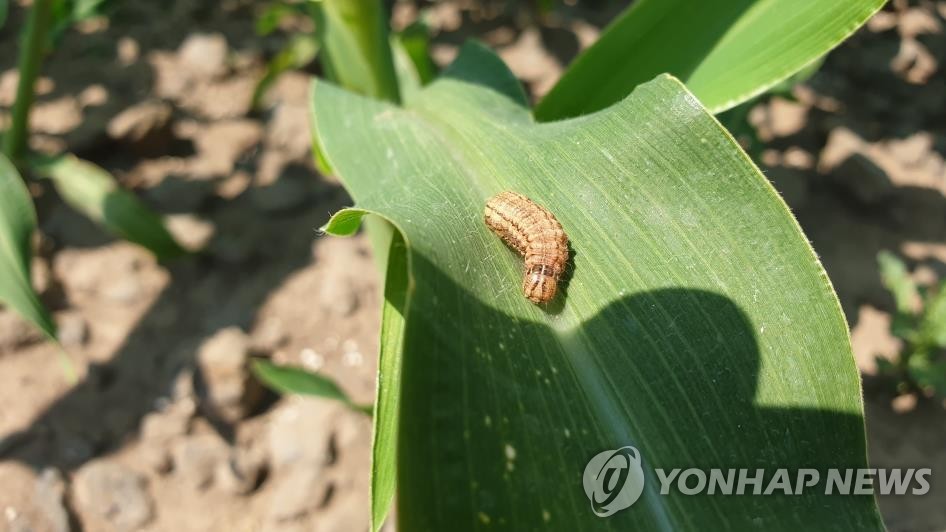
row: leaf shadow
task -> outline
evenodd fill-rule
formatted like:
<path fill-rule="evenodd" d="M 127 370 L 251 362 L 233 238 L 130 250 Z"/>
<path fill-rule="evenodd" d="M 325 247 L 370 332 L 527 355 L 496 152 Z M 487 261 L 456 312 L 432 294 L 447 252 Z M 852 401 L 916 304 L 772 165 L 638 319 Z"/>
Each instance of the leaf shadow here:
<path fill-rule="evenodd" d="M 779 495 L 757 496 L 662 495 L 654 468 L 762 468 L 768 480 L 776 469 L 865 467 L 867 458 L 862 416 L 820 408 L 760 405 L 758 398 L 761 367 L 775 365 L 787 370 L 816 353 L 769 354 L 763 362 L 755 328 L 741 308 L 726 296 L 696 289 L 671 288 L 641 292 L 615 299 L 574 331 L 518 318 L 482 302 L 424 257 L 412 256 L 416 283 L 405 334 L 398 442 L 398 526 L 408 530 L 473 529 L 484 520 L 503 530 L 749 529 L 796 530 L 800 527 L 878 529 L 881 525 L 872 496 Z M 582 470 L 589 459 L 600 451 L 633 444 L 642 454 L 647 478 L 643 501 L 604 520 L 594 516 L 582 488 Z M 802 369 L 782 375 L 781 385 L 800 391 L 819 384 Z M 801 404 L 824 389 L 803 397 L 781 396 L 785 403 Z M 849 401 L 859 403 L 859 389 L 848 389 Z M 766 379 L 779 378 L 767 367 Z M 852 361 L 850 380 L 857 379 Z M 776 356 L 796 357 L 788 363 Z M 435 293 L 437 305 L 427 304 Z"/>

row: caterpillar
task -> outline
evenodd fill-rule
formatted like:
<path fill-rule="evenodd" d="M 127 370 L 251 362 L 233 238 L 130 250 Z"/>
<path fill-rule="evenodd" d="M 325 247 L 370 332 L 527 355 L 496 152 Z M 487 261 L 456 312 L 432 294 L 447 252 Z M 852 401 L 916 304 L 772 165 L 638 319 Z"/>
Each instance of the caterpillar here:
<path fill-rule="evenodd" d="M 486 202 L 484 217 L 485 224 L 507 244 L 524 257 L 525 273 L 522 285 L 523 295 L 535 304 L 547 303 L 555 297 L 559 280 L 565 269 L 568 258 L 568 238 L 561 225 L 552 213 L 523 195 L 510 191 L 505 191 L 494 196 Z"/>

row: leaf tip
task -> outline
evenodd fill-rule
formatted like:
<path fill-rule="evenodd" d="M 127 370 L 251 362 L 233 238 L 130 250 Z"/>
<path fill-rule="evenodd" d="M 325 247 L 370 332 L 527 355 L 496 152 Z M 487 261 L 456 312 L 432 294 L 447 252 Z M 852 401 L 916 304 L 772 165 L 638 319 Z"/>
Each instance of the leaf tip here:
<path fill-rule="evenodd" d="M 356 233 L 360 226 L 362 220 L 367 213 L 365 210 L 356 208 L 345 208 L 334 213 L 327 223 L 320 227 L 317 231 L 319 235 L 327 235 L 343 237 L 351 236 Z"/>

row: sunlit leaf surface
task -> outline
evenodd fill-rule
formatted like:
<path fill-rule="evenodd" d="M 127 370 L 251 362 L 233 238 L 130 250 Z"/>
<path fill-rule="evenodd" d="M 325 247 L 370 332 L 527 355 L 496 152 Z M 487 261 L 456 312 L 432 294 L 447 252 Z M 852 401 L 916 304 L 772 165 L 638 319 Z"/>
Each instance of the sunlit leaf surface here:
<path fill-rule="evenodd" d="M 681 79 L 709 110 L 715 113 L 728 109 L 764 91 L 798 71 L 839 44 L 884 4 L 884 0 L 734 0 L 708 1 L 680 0 L 639 0 L 609 26 L 597 42 L 574 61 L 557 84 L 536 108 L 536 116 L 543 121 L 576 116 L 601 109 L 621 100 L 636 86 L 662 73 L 670 73 Z"/>

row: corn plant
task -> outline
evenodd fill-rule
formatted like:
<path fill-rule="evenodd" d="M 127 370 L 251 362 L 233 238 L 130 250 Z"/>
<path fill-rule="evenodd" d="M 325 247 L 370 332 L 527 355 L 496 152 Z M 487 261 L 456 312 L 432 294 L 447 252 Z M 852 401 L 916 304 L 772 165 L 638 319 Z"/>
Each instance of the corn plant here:
<path fill-rule="evenodd" d="M 393 52 L 384 10 L 378 0 L 321 0 L 314 3 L 319 59 L 328 81 L 314 80 L 311 91 L 312 146 L 320 166 L 341 178 L 356 205 L 336 213 L 322 230 L 331 235 L 352 235 L 365 221 L 384 280 L 377 400 L 375 404 L 370 527 L 380 529 L 396 496 L 399 530 L 545 530 L 882 528 L 873 497 L 828 495 L 707 496 L 661 495 L 653 467 L 788 468 L 865 467 L 866 455 L 860 385 L 841 308 L 824 271 L 788 208 L 714 115 L 754 97 L 810 64 L 844 39 L 881 6 L 881 0 L 746 0 L 719 2 L 640 0 L 622 15 L 570 67 L 550 93 L 532 110 L 519 82 L 490 49 L 471 41 L 452 64 L 428 85 L 415 61 L 423 54 Z M 504 189 L 524 194 L 554 212 L 570 238 L 569 266 L 558 297 L 546 306 L 533 305 L 520 294 L 521 259 L 486 228 L 482 219 L 485 200 Z M 636 446 L 646 463 L 642 501 L 605 519 L 594 516 L 581 486 L 581 470 L 596 453 L 628 445 Z M 257 367 L 274 387 L 345 398 L 338 389 L 279 368 Z"/>
<path fill-rule="evenodd" d="M 26 25 L 22 30 L 18 63 L 19 79 L 9 129 L 3 133 L 2 152 L 0 156 L 0 185 L 2 209 L 0 220 L 0 300 L 36 326 L 50 339 L 56 339 L 55 324 L 31 288 L 29 263 L 31 255 L 30 239 L 36 225 L 36 214 L 21 176 L 47 178 L 65 201 L 118 236 L 145 246 L 162 259 L 185 253 L 165 228 L 160 218 L 148 209 L 132 194 L 122 189 L 112 176 L 98 166 L 69 154 L 45 155 L 30 153 L 28 149 L 29 117 L 35 98 L 35 82 L 41 70 L 43 60 L 59 35 L 75 22 L 100 14 L 106 4 L 105 0 L 35 0 L 32 4 Z M 6 0 L 0 0 L 0 24 L 4 23 L 7 7 Z"/>
<path fill-rule="evenodd" d="M 315 60 L 318 50 L 316 35 L 306 32 L 302 32 L 293 35 L 272 59 L 267 64 L 264 74 L 260 79 L 254 91 L 252 102 L 252 108 L 259 108 L 263 98 L 268 90 L 281 74 L 289 70 L 304 68 Z M 264 36 L 273 33 L 284 19 L 295 17 L 312 17 L 314 9 L 310 3 L 286 2 L 278 1 L 267 5 L 257 20 L 256 29 L 257 35 Z"/>
<path fill-rule="evenodd" d="M 365 220 L 385 277 L 372 472 L 372 530 L 379 529 L 396 495 L 399 530 L 547 530 L 882 528 L 871 496 L 690 497 L 658 494 L 660 484 L 648 471 L 641 504 L 603 520 L 594 516 L 580 485 L 581 468 L 598 452 L 632 444 L 652 467 L 864 467 L 866 459 L 861 393 L 844 317 L 825 273 L 784 203 L 714 115 L 757 96 L 818 60 L 880 8 L 880 0 L 689 2 L 678 0 L 642 0 L 630 6 L 572 66 L 533 111 L 517 79 L 492 51 L 472 41 L 437 79 L 424 87 L 390 48 L 380 4 L 371 0 L 317 2 L 321 61 L 330 81 L 314 80 L 311 95 L 312 145 L 321 165 L 340 177 L 356 205 L 335 214 L 323 230 L 330 235 L 352 235 Z M 482 219 L 485 200 L 504 189 L 524 194 L 554 212 L 571 239 L 570 262 L 560 297 L 544 307 L 531 304 L 520 294 L 521 260 L 486 228 Z"/>
<path fill-rule="evenodd" d="M 891 323 L 891 333 L 903 341 L 904 345 L 897 360 L 892 362 L 884 358 L 877 358 L 880 373 L 896 380 L 901 392 L 919 391 L 925 395 L 946 399 L 946 309 L 946 282 L 934 286 L 918 285 L 910 276 L 904 263 L 892 253 L 882 252 L 878 257 L 882 281 L 894 298 L 896 308 Z"/>

